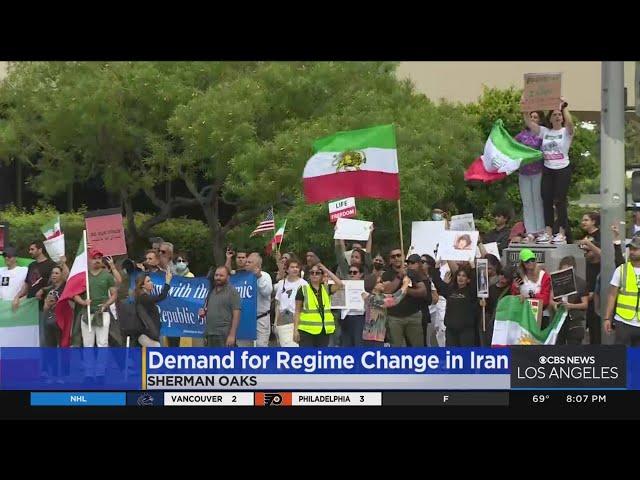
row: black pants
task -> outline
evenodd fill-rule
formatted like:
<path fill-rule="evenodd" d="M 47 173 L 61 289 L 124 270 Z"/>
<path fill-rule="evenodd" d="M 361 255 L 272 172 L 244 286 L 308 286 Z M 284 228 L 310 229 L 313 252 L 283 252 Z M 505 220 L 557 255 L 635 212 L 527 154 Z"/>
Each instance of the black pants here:
<path fill-rule="evenodd" d="M 615 329 L 615 344 L 625 345 L 631 347 L 636 347 L 640 346 L 640 327 L 633 326 L 614 320 L 613 324 Z"/>
<path fill-rule="evenodd" d="M 593 299 L 589 301 L 586 319 L 587 327 L 589 330 L 590 344 L 595 345 L 601 344 L 601 320 L 594 309 Z"/>
<path fill-rule="evenodd" d="M 167 338 L 167 342 L 169 347 L 179 347 L 180 345 L 180 338 L 182 337 L 165 337 Z"/>
<path fill-rule="evenodd" d="M 340 347 L 358 347 L 362 346 L 363 342 L 362 336 L 364 327 L 365 319 L 365 315 L 347 315 L 341 323 L 341 332 Z"/>
<path fill-rule="evenodd" d="M 566 319 L 559 333 L 556 341 L 556 345 L 581 345 L 584 338 L 585 330 L 585 325 L 584 314 L 581 319 L 579 315 L 575 320 L 570 313 Z"/>
<path fill-rule="evenodd" d="M 541 194 L 543 201 L 543 205 L 545 226 L 549 226 L 553 229 L 553 233 L 558 233 L 560 226 L 564 229 L 567 240 L 567 243 L 571 243 L 571 234 L 568 221 L 568 203 L 567 199 L 569 186 L 571 181 L 571 173 L 572 167 L 570 165 L 562 169 L 555 170 L 544 167 L 541 185 Z M 555 221 L 554 210 L 554 205 L 557 216 L 557 222 Z"/>
<path fill-rule="evenodd" d="M 314 347 L 319 348 L 324 347 L 328 347 L 331 334 L 327 334 L 323 328 L 322 332 L 316 335 L 313 335 L 303 331 L 299 330 L 300 339 L 299 346 L 302 347 Z"/>
<path fill-rule="evenodd" d="M 476 346 L 476 328 L 472 327 L 469 327 L 461 329 L 455 329 L 447 326 L 446 331 L 446 347 L 465 347 Z"/>

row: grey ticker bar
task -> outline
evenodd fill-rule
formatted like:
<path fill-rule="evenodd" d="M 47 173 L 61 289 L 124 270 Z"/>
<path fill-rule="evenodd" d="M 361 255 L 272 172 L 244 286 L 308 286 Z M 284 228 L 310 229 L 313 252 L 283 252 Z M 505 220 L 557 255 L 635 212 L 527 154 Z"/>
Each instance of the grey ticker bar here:
<path fill-rule="evenodd" d="M 509 392 L 505 391 L 495 392 L 460 391 L 442 392 L 425 391 L 419 392 L 412 392 L 405 391 L 401 392 L 383 392 L 383 406 L 509 406 Z"/>

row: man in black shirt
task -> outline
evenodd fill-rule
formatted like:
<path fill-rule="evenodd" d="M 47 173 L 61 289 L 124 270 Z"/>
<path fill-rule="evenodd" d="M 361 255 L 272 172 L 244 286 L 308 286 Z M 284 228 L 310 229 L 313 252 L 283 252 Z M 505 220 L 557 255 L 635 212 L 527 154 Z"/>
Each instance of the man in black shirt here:
<path fill-rule="evenodd" d="M 585 232 L 585 237 L 577 242 L 580 247 L 585 252 L 586 278 L 586 282 L 589 295 L 589 306 L 586 316 L 587 326 L 589 330 L 591 344 L 601 344 L 601 332 L 600 319 L 594 310 L 593 299 L 593 293 L 597 276 L 600 271 L 601 244 L 600 227 L 600 215 L 596 212 L 590 212 L 582 216 L 581 227 Z"/>
<path fill-rule="evenodd" d="M 510 230 L 508 225 L 511 217 L 511 209 L 505 206 L 496 206 L 493 212 L 496 227 L 492 230 L 483 235 L 483 243 L 486 244 L 494 242 L 498 244 L 499 253 L 502 254 L 502 251 L 509 246 L 509 238 Z"/>
<path fill-rule="evenodd" d="M 28 270 L 24 285 L 19 293 L 13 301 L 13 308 L 17 309 L 22 298 L 38 298 L 40 301 L 40 309 L 42 310 L 44 303 L 44 289 L 49 285 L 49 278 L 52 270 L 57 264 L 47 257 L 44 253 L 44 245 L 42 241 L 35 241 L 30 244 L 29 249 L 29 254 L 35 261 L 28 266 Z M 64 257 L 62 257 L 60 266 L 62 267 L 63 275 L 66 279 L 69 273 Z"/>
<path fill-rule="evenodd" d="M 407 289 L 407 294 L 399 304 L 388 309 L 389 335 L 393 346 L 404 346 L 419 347 L 424 346 L 424 340 L 421 308 L 431 291 L 430 285 L 428 290 L 419 272 L 420 266 L 420 258 L 417 254 L 418 264 L 408 274 L 404 267 L 403 254 L 400 249 L 393 249 L 390 254 L 390 262 L 391 268 L 383 274 L 382 279 L 385 293 L 392 294 L 400 288 L 405 275 L 409 276 L 412 282 L 411 287 Z"/>

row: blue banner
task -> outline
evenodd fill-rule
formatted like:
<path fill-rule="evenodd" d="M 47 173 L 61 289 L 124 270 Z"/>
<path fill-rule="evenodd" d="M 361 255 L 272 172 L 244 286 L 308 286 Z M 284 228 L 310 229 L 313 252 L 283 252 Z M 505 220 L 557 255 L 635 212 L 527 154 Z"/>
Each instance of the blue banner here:
<path fill-rule="evenodd" d="M 207 277 L 198 277 L 190 278 L 174 276 L 171 282 L 169 296 L 157 305 L 160 312 L 161 322 L 161 335 L 172 337 L 203 337 L 205 329 L 205 320 L 198 317 L 198 310 L 203 307 L 209 292 L 210 283 Z M 241 303 L 241 318 L 237 336 L 239 340 L 256 340 L 257 306 L 257 277 L 251 272 L 239 272 L 230 277 L 230 283 L 240 293 Z M 159 295 L 164 285 L 165 279 L 164 273 L 152 273 L 148 275 L 154 285 L 154 295 Z M 130 291 L 134 290 L 136 277 L 132 275 L 130 281 Z"/>
<path fill-rule="evenodd" d="M 205 277 L 190 278 L 174 276 L 171 282 L 169 296 L 157 305 L 159 309 L 161 318 L 161 335 L 172 337 L 203 337 L 205 326 L 203 318 L 198 317 L 198 310 L 203 307 L 209 291 L 209 280 Z M 153 273 L 149 276 L 154 285 L 154 295 L 159 295 L 164 285 L 165 279 L 164 273 Z"/>
<path fill-rule="evenodd" d="M 257 278 L 254 273 L 248 272 L 240 271 L 230 277 L 230 283 L 237 290 L 240 295 L 241 301 L 241 314 L 240 325 L 236 337 L 241 340 L 255 340 L 257 335 Z"/>

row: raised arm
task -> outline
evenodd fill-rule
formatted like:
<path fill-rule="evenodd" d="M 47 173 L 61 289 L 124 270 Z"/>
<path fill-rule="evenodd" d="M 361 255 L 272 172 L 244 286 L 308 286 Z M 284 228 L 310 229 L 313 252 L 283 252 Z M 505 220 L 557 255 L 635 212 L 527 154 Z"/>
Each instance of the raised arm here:
<path fill-rule="evenodd" d="M 561 97 L 561 110 L 563 114 L 564 118 L 564 125 L 569 135 L 573 136 L 574 132 L 574 125 L 572 117 L 570 112 L 568 108 L 568 105 L 564 97 Z"/>
<path fill-rule="evenodd" d="M 331 293 L 333 293 L 343 288 L 345 286 L 344 285 L 341 279 L 337 276 L 321 263 L 319 263 L 318 266 L 324 273 L 328 275 L 328 276 L 334 283 L 331 288 Z"/>

